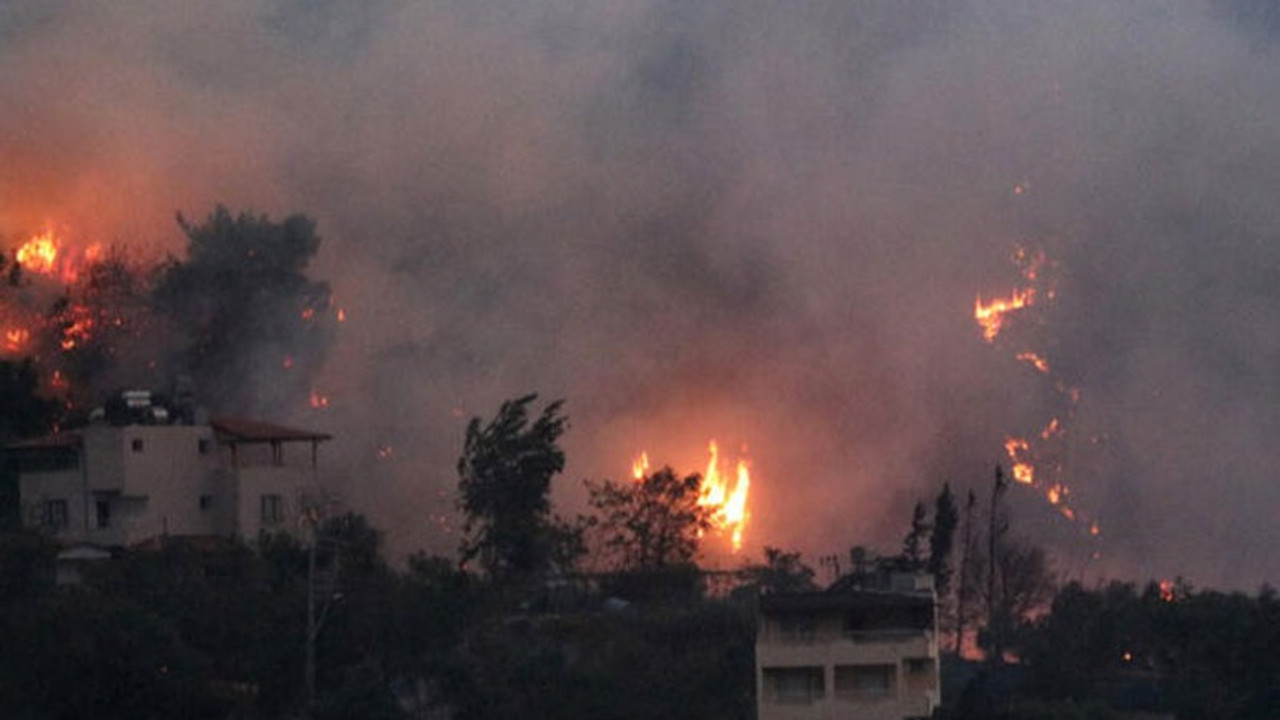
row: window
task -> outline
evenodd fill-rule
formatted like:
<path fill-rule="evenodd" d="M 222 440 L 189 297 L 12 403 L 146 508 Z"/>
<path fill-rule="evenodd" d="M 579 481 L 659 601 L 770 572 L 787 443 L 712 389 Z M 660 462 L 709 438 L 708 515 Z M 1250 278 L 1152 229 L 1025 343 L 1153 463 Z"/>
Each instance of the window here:
<path fill-rule="evenodd" d="M 205 494 L 199 497 L 199 508 L 202 510 L 209 510 L 213 504 L 213 496 Z"/>
<path fill-rule="evenodd" d="M 41 522 L 45 527 L 56 530 L 68 527 L 69 521 L 68 503 L 66 499 L 46 500 L 41 509 Z"/>
<path fill-rule="evenodd" d="M 111 519 L 111 506 L 109 501 L 104 499 L 100 499 L 95 502 L 95 527 L 98 529 L 106 529 L 110 527 Z"/>
<path fill-rule="evenodd" d="M 764 668 L 763 673 L 765 688 L 765 701 L 770 702 L 788 704 L 809 704 L 822 699 L 824 695 L 824 677 L 823 668 L 819 666 Z"/>
<path fill-rule="evenodd" d="M 280 524 L 283 520 L 283 509 L 281 497 L 278 495 L 272 494 L 261 496 L 261 523 L 265 526 L 272 526 Z"/>
<path fill-rule="evenodd" d="M 211 445 L 209 438 L 199 438 L 198 441 L 198 452 L 203 455 L 204 454 L 209 454 Z"/>
<path fill-rule="evenodd" d="M 860 700 L 873 700 L 887 698 L 895 693 L 895 667 L 891 665 L 848 665 L 850 666 L 836 666 L 834 676 L 836 696 L 843 699 Z"/>
<path fill-rule="evenodd" d="M 138 453 L 142 452 L 144 446 L 142 438 L 134 438 L 131 442 L 131 448 L 133 452 Z"/>

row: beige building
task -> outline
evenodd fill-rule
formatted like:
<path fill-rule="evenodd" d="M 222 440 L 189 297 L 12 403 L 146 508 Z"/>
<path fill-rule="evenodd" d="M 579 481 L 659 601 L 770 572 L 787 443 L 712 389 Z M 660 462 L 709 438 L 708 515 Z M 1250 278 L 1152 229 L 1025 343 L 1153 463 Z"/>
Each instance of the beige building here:
<path fill-rule="evenodd" d="M 836 589 L 823 592 L 769 595 L 761 597 L 756 653 L 759 720 L 895 720 L 930 717 L 940 701 L 939 655 L 935 600 L 931 586 L 915 590 Z"/>
<path fill-rule="evenodd" d="M 206 424 L 95 424 L 9 447 L 18 460 L 20 497 L 25 523 L 47 529 L 67 545 L 127 546 L 164 536 L 221 536 L 255 540 L 262 531 L 298 532 L 302 511 L 319 503 L 317 478 L 318 446 L 330 436 L 259 422 L 218 418 Z"/>

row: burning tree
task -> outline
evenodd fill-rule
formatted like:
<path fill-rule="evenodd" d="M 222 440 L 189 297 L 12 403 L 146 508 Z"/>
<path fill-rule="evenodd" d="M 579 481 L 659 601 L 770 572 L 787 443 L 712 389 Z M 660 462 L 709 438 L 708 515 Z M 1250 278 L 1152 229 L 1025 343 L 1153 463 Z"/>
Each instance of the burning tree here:
<path fill-rule="evenodd" d="M 171 258 L 157 265 L 133 261 L 123 247 L 104 248 L 101 243 L 68 243 L 51 229 L 35 235 L 13 248 L 6 281 L 0 288 L 0 351 L 6 359 L 28 358 L 36 365 L 43 394 L 61 399 L 69 410 L 85 410 L 119 387 L 189 379 L 183 384 L 196 401 L 218 411 L 279 415 L 282 408 L 305 403 L 311 391 L 311 376 L 322 364 L 332 337 L 337 312 L 331 309 L 328 284 L 311 280 L 305 270 L 321 244 L 312 220 L 296 214 L 279 223 L 247 212 L 236 216 L 220 206 L 198 226 L 178 218 L 188 240 L 187 258 Z"/>

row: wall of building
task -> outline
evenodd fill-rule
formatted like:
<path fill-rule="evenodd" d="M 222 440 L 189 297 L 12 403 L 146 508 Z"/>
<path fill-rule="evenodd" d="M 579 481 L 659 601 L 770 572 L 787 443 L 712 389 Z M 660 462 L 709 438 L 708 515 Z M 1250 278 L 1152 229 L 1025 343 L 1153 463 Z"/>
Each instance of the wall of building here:
<path fill-rule="evenodd" d="M 49 500 L 66 501 L 66 524 L 56 532 L 63 542 L 126 546 L 164 535 L 223 535 L 255 540 L 262 530 L 298 532 L 300 515 L 307 498 L 317 497 L 311 442 L 244 444 L 219 443 L 209 426 L 161 425 L 135 425 L 120 427 L 101 425 L 82 430 L 83 445 L 76 468 L 25 472 L 20 477 L 20 491 L 27 523 L 41 525 L 41 511 Z M 264 497 L 270 498 L 271 511 L 264 521 Z"/>
<path fill-rule="evenodd" d="M 844 718 L 863 720 L 896 720 L 929 716 L 939 701 L 938 649 L 935 632 L 915 629 L 845 632 L 843 613 L 815 613 L 807 620 L 797 617 L 764 617 L 761 621 L 756 645 L 757 665 L 758 713 L 760 720 L 810 720 Z"/>
<path fill-rule="evenodd" d="M 301 524 L 302 516 L 308 498 L 317 496 L 314 473 L 310 466 L 268 466 L 240 467 L 235 474 L 235 494 L 237 498 L 237 533 L 246 540 L 254 540 L 264 531 L 297 533 L 302 530 Z M 272 516 L 264 517 L 264 498 L 274 498 L 266 502 L 276 508 Z"/>

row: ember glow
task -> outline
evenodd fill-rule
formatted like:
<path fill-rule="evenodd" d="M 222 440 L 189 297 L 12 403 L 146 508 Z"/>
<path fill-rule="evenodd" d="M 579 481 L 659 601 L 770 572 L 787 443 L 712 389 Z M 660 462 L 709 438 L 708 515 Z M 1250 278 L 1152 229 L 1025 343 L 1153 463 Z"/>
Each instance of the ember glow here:
<path fill-rule="evenodd" d="M 1031 365 L 1038 371 L 1042 373 L 1048 373 L 1050 369 L 1048 361 L 1034 352 L 1021 352 L 1015 358 Z"/>

